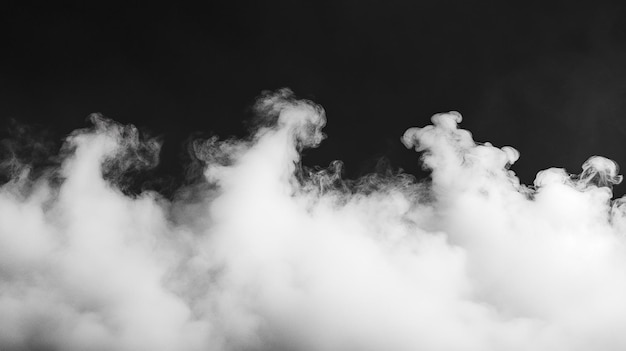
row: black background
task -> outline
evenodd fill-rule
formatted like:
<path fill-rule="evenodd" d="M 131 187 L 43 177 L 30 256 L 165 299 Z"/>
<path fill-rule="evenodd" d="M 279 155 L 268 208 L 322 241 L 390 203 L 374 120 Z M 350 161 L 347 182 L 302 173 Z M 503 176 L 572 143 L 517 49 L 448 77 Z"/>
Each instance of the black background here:
<path fill-rule="evenodd" d="M 525 183 L 531 183 L 537 171 L 554 165 L 578 174 L 581 164 L 592 154 L 607 156 L 626 166 L 626 4 L 619 2 L 388 1 L 349 0 L 317 1 L 280 1 L 265 2 L 211 1 L 198 5 L 141 3 L 41 4 L 20 2 L 3 3 L 0 14 L 0 117 L 5 136 L 11 119 L 30 125 L 40 125 L 54 141 L 73 130 L 88 126 L 87 115 L 97 111 L 121 123 L 131 123 L 164 139 L 160 174 L 180 175 L 184 141 L 191 135 L 243 136 L 250 106 L 262 90 L 290 87 L 298 96 L 314 100 L 327 110 L 327 139 L 319 149 L 306 151 L 304 164 L 325 166 L 334 159 L 343 159 L 347 178 L 373 171 L 379 157 L 388 157 L 392 166 L 420 175 L 417 157 L 399 142 L 406 127 L 427 125 L 432 114 L 456 109 L 465 116 L 461 127 L 471 130 L 477 141 L 489 141 L 498 146 L 511 145 L 521 151 L 521 159 L 513 168 Z"/>

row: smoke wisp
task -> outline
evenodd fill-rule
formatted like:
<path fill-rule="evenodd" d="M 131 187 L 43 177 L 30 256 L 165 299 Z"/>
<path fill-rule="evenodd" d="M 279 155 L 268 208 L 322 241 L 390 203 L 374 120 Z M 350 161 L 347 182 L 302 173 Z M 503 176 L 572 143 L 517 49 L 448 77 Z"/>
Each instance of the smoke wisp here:
<path fill-rule="evenodd" d="M 300 151 L 323 142 L 324 109 L 310 101 L 296 99 L 287 89 L 261 96 L 255 106 L 260 116 L 249 138 L 242 140 L 210 140 L 194 142 L 191 148 L 203 165 L 204 185 L 186 187 L 171 201 L 149 190 L 136 196 L 125 195 L 120 184 L 126 173 L 156 165 L 159 142 L 142 139 L 137 129 L 97 117 L 92 128 L 74 132 L 65 142 L 58 166 L 29 177 L 29 165 L 14 166 L 12 179 L 0 187 L 0 350 L 275 350 L 335 351 L 494 350 L 626 350 L 626 241 L 626 199 L 611 200 L 611 186 L 621 181 L 615 162 L 596 155 L 588 160 L 578 176 L 556 168 L 539 172 L 533 186 L 522 185 L 510 168 L 520 155 L 514 148 L 474 142 L 471 133 L 458 127 L 462 116 L 455 112 L 436 114 L 429 126 L 408 129 L 401 142 L 421 153 L 421 163 L 432 172 L 429 182 L 417 182 L 407 175 L 370 176 L 355 182 L 341 180 L 339 162 L 318 173 L 301 168 Z"/>

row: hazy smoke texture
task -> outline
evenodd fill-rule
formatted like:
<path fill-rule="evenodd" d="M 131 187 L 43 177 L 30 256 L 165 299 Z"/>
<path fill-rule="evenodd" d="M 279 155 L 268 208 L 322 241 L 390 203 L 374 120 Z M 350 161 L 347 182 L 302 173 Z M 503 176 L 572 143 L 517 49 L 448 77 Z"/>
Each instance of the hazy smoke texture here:
<path fill-rule="evenodd" d="M 418 183 L 408 175 L 374 176 L 351 182 L 341 180 L 338 162 L 324 172 L 302 170 L 299 151 L 323 141 L 324 109 L 310 101 L 296 99 L 287 89 L 263 95 L 255 105 L 259 115 L 254 132 L 246 140 L 199 140 L 190 147 L 204 166 L 204 184 L 183 188 L 172 201 L 152 192 L 126 196 L 118 184 L 130 170 L 155 166 L 160 143 L 142 139 L 136 129 L 94 116 L 92 128 L 75 132 L 67 138 L 58 167 L 29 177 L 29 165 L 3 160 L 14 165 L 12 180 L 0 187 L 0 350 L 155 350 L 294 350 L 315 351 L 516 350 L 551 351 L 626 350 L 626 301 L 626 199 L 611 200 L 611 186 L 621 181 L 615 162 L 596 156 L 586 161 L 579 176 L 554 168 L 539 172 L 533 186 L 523 186 L 509 168 L 520 156 L 514 148 L 475 142 L 469 132 L 458 127 L 462 116 L 455 112 L 434 115 L 430 126 L 408 129 L 401 141 L 421 152 L 423 165 L 432 171 L 431 181 Z"/>

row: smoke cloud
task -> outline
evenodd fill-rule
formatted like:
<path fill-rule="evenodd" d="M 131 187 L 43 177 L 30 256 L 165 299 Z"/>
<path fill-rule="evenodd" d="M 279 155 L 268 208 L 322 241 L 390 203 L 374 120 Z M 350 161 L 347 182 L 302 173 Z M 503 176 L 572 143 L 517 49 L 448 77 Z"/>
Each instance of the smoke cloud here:
<path fill-rule="evenodd" d="M 203 167 L 203 182 L 184 188 L 171 200 L 149 190 L 132 197 L 123 191 L 123 176 L 136 169 L 155 166 L 160 142 L 142 138 L 136 129 L 95 116 L 92 128 L 76 131 L 67 138 L 58 159 L 60 165 L 32 176 L 29 165 L 4 159 L 14 166 L 12 179 L 0 188 L 0 350 L 303 350 L 307 351 L 472 350 L 626 350 L 626 241 L 626 198 L 612 200 L 611 186 L 621 181 L 615 162 L 596 155 L 584 163 L 580 176 L 555 168 L 539 172 L 532 186 L 523 185 L 509 168 L 520 156 L 514 148 L 474 142 L 471 133 L 458 127 L 462 116 L 455 112 L 433 115 L 432 125 L 407 130 L 401 142 L 420 153 L 423 166 L 431 171 L 431 180 L 420 182 L 405 174 L 369 176 L 354 182 L 340 179 L 340 162 L 323 171 L 305 170 L 300 163 L 300 150 L 316 146 L 324 139 L 325 111 L 311 101 L 297 100 L 288 89 L 262 95 L 255 106 L 259 116 L 249 137 L 243 140 L 210 140 L 194 142 L 190 148 Z"/>

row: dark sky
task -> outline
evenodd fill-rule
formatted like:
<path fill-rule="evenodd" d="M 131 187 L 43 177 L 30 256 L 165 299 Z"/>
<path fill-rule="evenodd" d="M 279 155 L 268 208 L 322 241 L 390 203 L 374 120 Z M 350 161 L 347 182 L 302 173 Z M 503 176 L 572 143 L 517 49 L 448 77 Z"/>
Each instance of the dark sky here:
<path fill-rule="evenodd" d="M 317 101 L 327 110 L 327 139 L 319 149 L 306 152 L 305 164 L 326 166 L 333 159 L 344 160 L 349 178 L 372 170 L 378 158 L 386 155 L 393 165 L 414 173 L 419 169 L 416 156 L 398 141 L 406 127 L 426 125 L 433 113 L 458 109 L 464 116 L 463 127 L 472 131 L 477 141 L 489 141 L 498 146 L 511 145 L 521 151 L 521 159 L 513 168 L 525 183 L 531 183 L 537 171 L 554 165 L 578 173 L 581 165 L 592 154 L 607 156 L 626 166 L 626 2 L 558 2 L 449 1 L 372 1 L 364 0 L 240 2 L 232 1 L 209 1 L 199 6 L 150 4 L 131 1 L 116 5 L 107 3 L 73 5 L 4 3 L 0 13 L 0 119 L 5 130 L 11 118 L 26 124 L 39 124 L 58 140 L 71 130 L 87 126 L 86 116 L 97 111 L 121 123 L 131 123 L 164 139 L 161 172 L 176 174 L 183 141 L 193 133 L 243 136 L 248 109 L 262 90 L 289 87 L 299 96 Z"/>

